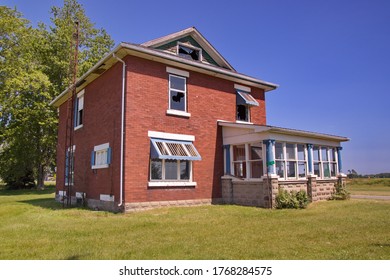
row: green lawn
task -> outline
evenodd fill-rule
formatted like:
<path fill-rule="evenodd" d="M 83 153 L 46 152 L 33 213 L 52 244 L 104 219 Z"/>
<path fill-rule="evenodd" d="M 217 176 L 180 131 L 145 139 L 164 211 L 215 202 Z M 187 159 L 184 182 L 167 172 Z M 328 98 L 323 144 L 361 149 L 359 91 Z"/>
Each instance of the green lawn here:
<path fill-rule="evenodd" d="M 251 207 L 229 206 L 215 206 L 161 209 L 131 214 L 117 214 L 73 208 L 69 209 L 62 209 L 62 205 L 54 201 L 54 189 L 43 191 L 10 191 L 0 190 L 0 259 L 217 259 L 383 259 L 390 259 L 390 201 L 365 201 L 361 200 L 339 201 L 330 201 L 314 203 L 304 210 L 270 210 Z"/>
<path fill-rule="evenodd" d="M 369 195 L 390 196 L 390 178 L 358 178 L 356 179 L 349 179 L 347 182 L 348 191 L 352 194 L 355 195 Z"/>

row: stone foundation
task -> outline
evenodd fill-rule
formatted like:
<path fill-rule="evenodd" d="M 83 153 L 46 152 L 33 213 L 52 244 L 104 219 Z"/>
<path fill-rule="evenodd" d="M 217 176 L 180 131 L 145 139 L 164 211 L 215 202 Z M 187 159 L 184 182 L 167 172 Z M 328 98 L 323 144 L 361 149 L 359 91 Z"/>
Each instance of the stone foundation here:
<path fill-rule="evenodd" d="M 222 176 L 222 203 L 269 208 L 274 208 L 276 196 L 281 188 L 290 191 L 298 191 L 303 190 L 307 192 L 309 198 L 311 202 L 329 199 L 335 191 L 334 184 L 338 182 L 345 184 L 346 180 L 344 176 L 340 176 L 336 179 L 319 179 L 313 175 L 304 180 L 290 180 L 292 181 L 279 180 L 278 176 L 272 175 L 274 176 L 265 176 L 260 180 L 243 180 L 230 176 Z"/>

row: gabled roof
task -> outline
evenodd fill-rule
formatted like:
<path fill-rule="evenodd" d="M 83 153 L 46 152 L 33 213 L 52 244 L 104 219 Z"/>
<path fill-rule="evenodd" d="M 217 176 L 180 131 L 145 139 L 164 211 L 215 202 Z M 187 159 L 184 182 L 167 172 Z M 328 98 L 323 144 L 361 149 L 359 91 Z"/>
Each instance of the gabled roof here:
<path fill-rule="evenodd" d="M 201 73 L 232 81 L 239 84 L 256 87 L 263 89 L 267 92 L 276 89 L 278 85 L 242 74 L 235 71 L 195 28 L 190 28 L 185 30 L 141 44 L 121 43 L 118 45 L 77 80 L 76 87 L 76 92 L 80 91 L 114 65 L 119 62 L 115 57 L 122 59 L 128 55 L 133 56 L 140 57 L 145 59 L 163 63 L 169 66 L 177 67 L 183 69 Z M 158 48 L 159 44 L 163 44 L 169 41 L 168 37 L 174 40 L 182 36 L 188 36 L 188 33 L 198 39 L 199 45 L 203 45 L 205 50 L 207 50 L 213 58 L 229 68 L 226 68 L 209 63 L 205 63 L 184 58 Z M 57 107 L 64 103 L 71 95 L 71 86 L 54 99 L 50 104 Z M 209 47 L 206 46 L 208 43 Z"/>
<path fill-rule="evenodd" d="M 191 38 L 195 41 L 204 52 L 215 62 L 217 66 L 236 72 L 236 71 L 220 53 L 214 48 L 198 30 L 194 27 L 190 27 L 181 31 L 164 36 L 141 44 L 141 46 L 156 49 L 162 49 L 163 51 L 165 46 L 169 46 L 170 43 L 174 43 L 176 46 L 176 42 L 180 42 L 180 40 L 187 41 Z"/>

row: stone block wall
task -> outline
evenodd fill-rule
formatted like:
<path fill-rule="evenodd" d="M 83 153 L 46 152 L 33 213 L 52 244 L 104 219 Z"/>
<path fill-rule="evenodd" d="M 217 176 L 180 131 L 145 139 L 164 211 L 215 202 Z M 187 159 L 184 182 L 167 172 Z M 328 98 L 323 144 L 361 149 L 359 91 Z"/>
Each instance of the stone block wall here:
<path fill-rule="evenodd" d="M 242 180 L 229 176 L 224 176 L 222 179 L 222 203 L 227 204 L 233 204 L 269 208 L 273 208 L 275 204 L 275 199 L 280 189 L 284 189 L 288 191 L 298 191 L 303 190 L 307 192 L 308 196 L 312 202 L 316 201 L 329 199 L 335 190 L 334 184 L 339 181 L 345 185 L 345 180 L 341 177 L 337 179 L 318 180 L 316 176 L 310 176 L 305 180 L 281 181 L 277 176 L 263 177 L 263 180 L 253 181 Z"/>

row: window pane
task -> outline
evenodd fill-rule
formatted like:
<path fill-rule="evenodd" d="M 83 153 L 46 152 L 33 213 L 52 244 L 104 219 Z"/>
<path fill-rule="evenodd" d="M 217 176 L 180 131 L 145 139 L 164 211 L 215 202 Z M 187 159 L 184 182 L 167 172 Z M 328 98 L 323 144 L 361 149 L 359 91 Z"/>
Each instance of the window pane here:
<path fill-rule="evenodd" d="M 334 148 L 330 150 L 330 160 L 334 162 L 336 161 L 336 149 Z"/>
<path fill-rule="evenodd" d="M 315 161 L 319 161 L 319 147 L 317 146 L 313 146 L 313 160 Z"/>
<path fill-rule="evenodd" d="M 239 163 L 234 163 L 234 175 L 235 177 L 239 177 L 241 178 L 246 177 L 246 163 L 244 162 L 237 162 Z"/>
<path fill-rule="evenodd" d="M 262 148 L 261 144 L 257 144 L 260 146 L 251 145 L 251 160 L 258 160 L 262 159 Z"/>
<path fill-rule="evenodd" d="M 323 163 L 323 166 L 324 178 L 329 178 L 330 176 L 330 172 L 329 163 Z"/>
<path fill-rule="evenodd" d="M 170 79 L 170 87 L 171 89 L 175 89 L 181 91 L 185 91 L 185 85 L 186 79 L 181 77 L 173 76 L 171 74 Z"/>
<path fill-rule="evenodd" d="M 302 144 L 297 144 L 298 158 L 298 160 L 305 160 L 305 146 Z"/>
<path fill-rule="evenodd" d="M 240 145 L 238 146 L 233 146 L 233 161 L 245 161 L 245 145 Z"/>
<path fill-rule="evenodd" d="M 249 121 L 248 113 L 248 109 L 247 106 L 243 105 L 237 105 L 237 120 L 244 121 Z"/>
<path fill-rule="evenodd" d="M 325 147 L 321 147 L 321 151 L 322 161 L 328 161 L 328 155 L 327 150 L 329 150 Z"/>
<path fill-rule="evenodd" d="M 165 160 L 165 179 L 168 180 L 176 180 L 178 179 L 177 176 L 178 171 L 177 170 L 178 161 L 174 160 Z"/>
<path fill-rule="evenodd" d="M 180 179 L 183 180 L 189 180 L 190 174 L 190 162 L 188 161 L 180 161 Z"/>
<path fill-rule="evenodd" d="M 251 178 L 261 178 L 263 175 L 263 161 L 252 161 L 254 162 L 250 162 L 251 168 Z"/>
<path fill-rule="evenodd" d="M 162 178 L 162 160 L 158 159 L 152 159 L 151 162 L 151 179 L 154 180 L 161 180 Z"/>
<path fill-rule="evenodd" d="M 283 144 L 279 142 L 276 142 L 275 145 L 275 158 L 278 159 L 284 159 L 283 148 Z"/>
<path fill-rule="evenodd" d="M 287 177 L 294 177 L 295 179 L 296 175 L 296 169 L 295 171 L 296 162 L 294 161 L 288 161 L 287 164 Z"/>
<path fill-rule="evenodd" d="M 294 144 L 286 143 L 286 158 L 289 159 L 295 159 L 295 146 Z"/>
<path fill-rule="evenodd" d="M 336 164 L 335 163 L 331 163 L 331 176 L 334 177 L 336 176 Z"/>
<path fill-rule="evenodd" d="M 280 161 L 276 161 L 276 174 L 282 178 L 284 178 L 284 162 Z"/>
<path fill-rule="evenodd" d="M 319 163 L 315 163 L 313 164 L 314 168 L 314 174 L 318 176 L 319 178 L 320 176 L 320 164 Z"/>
<path fill-rule="evenodd" d="M 298 165 L 298 175 L 301 179 L 302 178 L 306 177 L 306 164 L 303 162 L 299 162 Z"/>
<path fill-rule="evenodd" d="M 185 111 L 185 95 L 183 92 L 179 92 L 172 90 L 170 92 L 170 98 L 171 102 L 170 105 L 170 109 L 176 110 Z"/>

